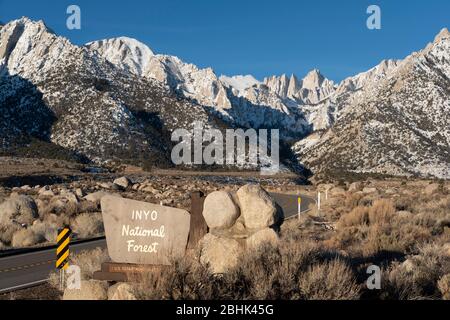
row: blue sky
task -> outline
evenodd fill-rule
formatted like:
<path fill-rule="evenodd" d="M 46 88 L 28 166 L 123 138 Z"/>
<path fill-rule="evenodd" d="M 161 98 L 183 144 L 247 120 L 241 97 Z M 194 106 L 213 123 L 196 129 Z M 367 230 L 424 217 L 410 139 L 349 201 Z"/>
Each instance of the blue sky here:
<path fill-rule="evenodd" d="M 5 22 L 24 16 L 34 19 L 43 19 L 55 32 L 68 38 L 74 43 L 83 44 L 90 41 L 119 36 L 133 37 L 149 45 L 155 52 L 176 55 L 185 61 L 194 63 L 202 67 L 212 67 L 218 75 L 251 74 L 260 79 L 273 74 L 294 73 L 303 77 L 310 69 L 317 68 L 328 77 L 337 81 L 370 68 L 385 58 L 401 58 L 424 47 L 444 27 L 450 27 L 450 1 L 446 0 L 317 0 L 313 1 L 291 0 L 162 0 L 92 1 L 40 0 L 0 1 L 0 21 Z M 66 7 L 71 4 L 79 4 L 82 14 L 82 30 L 71 30 L 66 29 Z M 370 30 L 366 28 L 366 9 L 371 4 L 380 5 L 382 12 L 382 30 Z"/>

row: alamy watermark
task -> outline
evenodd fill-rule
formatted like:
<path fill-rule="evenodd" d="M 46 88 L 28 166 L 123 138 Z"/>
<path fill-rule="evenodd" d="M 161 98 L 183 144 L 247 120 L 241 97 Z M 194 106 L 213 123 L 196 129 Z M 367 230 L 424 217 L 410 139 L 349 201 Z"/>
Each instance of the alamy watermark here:
<path fill-rule="evenodd" d="M 366 283 L 368 289 L 371 290 L 380 290 L 381 288 L 381 271 L 380 267 L 375 265 L 372 265 L 368 267 L 366 272 L 370 275 L 367 280 Z"/>
<path fill-rule="evenodd" d="M 194 122 L 193 126 L 193 130 L 181 129 L 174 130 L 172 134 L 172 141 L 179 143 L 173 147 L 171 155 L 172 162 L 176 165 L 219 165 L 236 166 L 242 168 L 259 168 L 261 173 L 265 175 L 276 174 L 279 170 L 279 129 L 273 129 L 272 130 L 262 129 L 258 130 L 252 129 L 245 130 L 241 129 L 229 129 L 225 130 L 225 136 L 219 129 L 204 129 L 202 122 Z"/>
<path fill-rule="evenodd" d="M 381 8 L 377 5 L 370 5 L 367 9 L 367 14 L 371 14 L 370 15 L 367 20 L 366 24 L 368 29 L 371 30 L 380 30 L 381 28 Z"/>
<path fill-rule="evenodd" d="M 69 30 L 80 30 L 81 28 L 81 10 L 79 6 L 77 5 L 70 5 L 69 7 L 68 5 L 66 12 L 69 16 L 66 21 L 66 25 Z"/>

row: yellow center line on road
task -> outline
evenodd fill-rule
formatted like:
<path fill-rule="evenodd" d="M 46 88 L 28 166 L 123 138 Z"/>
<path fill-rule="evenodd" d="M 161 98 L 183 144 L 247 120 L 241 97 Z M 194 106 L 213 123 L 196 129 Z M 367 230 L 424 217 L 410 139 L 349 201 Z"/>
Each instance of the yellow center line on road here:
<path fill-rule="evenodd" d="M 0 273 L 5 273 L 17 271 L 31 268 L 47 264 L 51 264 L 54 263 L 55 260 L 48 260 L 48 261 L 37 263 L 21 266 L 16 267 L 2 270 L 0 270 Z"/>

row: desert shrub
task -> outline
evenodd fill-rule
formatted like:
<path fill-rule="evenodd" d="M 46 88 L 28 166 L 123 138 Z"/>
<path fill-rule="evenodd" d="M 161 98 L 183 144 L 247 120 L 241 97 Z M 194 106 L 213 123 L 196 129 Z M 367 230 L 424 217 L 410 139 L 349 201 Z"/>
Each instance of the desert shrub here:
<path fill-rule="evenodd" d="M 0 241 L 4 243 L 5 244 L 10 244 L 12 240 L 13 236 L 13 234 L 17 231 L 21 229 L 21 227 L 17 224 L 3 224 L 5 225 L 0 225 Z"/>
<path fill-rule="evenodd" d="M 48 223 L 40 221 L 36 221 L 30 228 L 39 238 L 43 239 L 47 242 L 54 243 L 56 243 L 56 240 L 58 232 L 59 226 L 54 223 Z"/>
<path fill-rule="evenodd" d="M 96 248 L 96 249 L 85 251 L 75 254 L 71 254 L 69 258 L 69 265 L 75 265 L 80 267 L 81 275 L 81 280 L 88 280 L 93 278 L 93 273 L 100 270 L 102 263 L 110 260 L 108 256 L 107 250 L 100 248 Z M 49 280 L 49 284 L 55 289 L 59 291 L 60 290 L 59 283 L 59 278 L 60 276 L 58 271 L 50 272 Z"/>
<path fill-rule="evenodd" d="M 346 196 L 344 203 L 346 208 L 349 210 L 352 210 L 358 206 L 362 205 L 361 201 L 363 197 L 363 195 L 359 193 L 347 193 Z"/>
<path fill-rule="evenodd" d="M 450 300 L 450 274 L 445 274 L 438 282 L 438 288 L 440 291 L 444 300 Z"/>
<path fill-rule="evenodd" d="M 389 252 L 406 253 L 411 253 L 417 245 L 425 242 L 431 238 L 431 233 L 428 229 L 409 223 L 403 219 L 396 219 L 390 224 L 378 224 L 370 227 L 368 231 L 367 236 L 361 247 L 366 256 L 374 255 L 381 251 Z"/>
<path fill-rule="evenodd" d="M 239 266 L 234 270 L 220 276 L 211 274 L 209 270 L 198 262 L 198 256 L 188 257 L 178 260 L 162 271 L 142 276 L 137 283 L 138 299 L 185 299 L 189 300 L 196 299 L 202 300 L 207 299 L 231 299 L 235 300 L 244 299 L 304 299 L 311 298 L 301 291 L 300 280 L 303 274 L 310 272 L 312 266 L 319 266 L 338 259 L 337 255 L 322 248 L 314 242 L 306 242 L 299 246 L 297 242 L 288 242 L 277 247 L 269 246 L 261 246 L 258 250 L 251 252 L 242 257 Z M 351 271 L 347 267 L 341 281 L 345 281 L 354 277 L 347 277 Z M 328 273 L 331 269 L 338 271 L 337 267 L 330 263 L 330 269 L 323 269 Z M 337 279 L 330 279 L 330 289 L 334 281 L 338 282 Z M 349 297 L 354 287 L 350 286 L 351 290 L 347 292 Z M 336 297 L 344 297 L 343 291 Z M 334 298 L 331 293 L 324 297 Z"/>
<path fill-rule="evenodd" d="M 93 213 L 98 212 L 98 208 L 97 204 L 94 203 L 89 201 L 80 201 L 78 205 L 78 209 L 77 211 L 81 213 Z"/>
<path fill-rule="evenodd" d="M 86 213 L 76 216 L 71 222 L 71 227 L 73 232 L 77 234 L 79 238 L 87 238 L 95 236 L 100 234 L 104 232 L 103 222 L 102 221 L 102 217 L 100 213 Z"/>
<path fill-rule="evenodd" d="M 88 251 L 83 251 L 77 254 L 73 255 L 69 258 L 69 264 L 76 265 L 81 268 L 81 276 L 82 280 L 86 280 L 91 279 L 95 271 L 99 271 L 103 262 L 109 261 L 108 254 L 106 250 L 100 248 L 96 248 L 96 249 Z"/>
<path fill-rule="evenodd" d="M 346 228 L 344 227 L 349 227 L 367 225 L 369 222 L 369 208 L 359 206 L 355 208 L 352 211 L 347 214 L 343 215 L 339 220 L 337 225 L 339 229 Z"/>
<path fill-rule="evenodd" d="M 383 199 L 375 201 L 371 207 L 358 206 L 348 213 L 341 216 L 337 223 L 337 231 L 330 239 L 326 240 L 325 244 L 332 248 L 351 249 L 358 253 L 367 256 L 375 255 L 379 252 L 387 251 L 385 252 L 411 253 L 416 245 L 430 240 L 432 236 L 432 231 L 428 228 L 423 226 L 413 219 L 405 218 L 396 215 L 395 204 L 390 200 Z M 440 223 L 441 230 L 445 224 Z M 436 224 L 435 218 L 433 218 L 433 225 Z"/>
<path fill-rule="evenodd" d="M 26 228 L 28 229 L 23 229 L 16 231 L 13 235 L 11 245 L 12 243 L 12 247 L 17 248 L 27 247 L 37 245 L 35 244 L 41 243 L 45 241 L 45 239 L 42 235 L 38 234 L 35 233 L 32 229 L 33 228 Z"/>
<path fill-rule="evenodd" d="M 443 296 L 439 282 L 445 275 L 450 273 L 450 257 L 445 254 L 443 246 L 432 244 L 422 246 L 419 250 L 419 254 L 408 259 L 404 264 L 394 263 L 387 271 L 388 276 L 382 285 L 385 293 L 384 299 L 441 299 Z"/>
<path fill-rule="evenodd" d="M 357 284 L 355 276 L 347 264 L 340 260 L 336 259 L 325 263 L 313 265 L 309 270 L 300 276 L 299 285 L 303 298 L 310 300 L 355 300 L 359 298 L 360 294 L 360 286 Z"/>
<path fill-rule="evenodd" d="M 369 222 L 372 226 L 377 224 L 380 225 L 390 223 L 392 219 L 395 215 L 395 208 L 391 200 L 382 199 L 374 202 L 374 204 L 370 207 L 368 212 Z"/>

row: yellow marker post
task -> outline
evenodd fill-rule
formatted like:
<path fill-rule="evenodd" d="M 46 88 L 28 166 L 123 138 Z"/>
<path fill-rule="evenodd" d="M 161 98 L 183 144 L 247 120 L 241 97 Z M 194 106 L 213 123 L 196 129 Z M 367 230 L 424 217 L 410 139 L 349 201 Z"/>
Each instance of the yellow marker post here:
<path fill-rule="evenodd" d="M 69 250 L 71 231 L 69 228 L 65 228 L 60 231 L 57 237 L 57 247 L 56 254 L 57 258 L 56 261 L 56 268 L 60 270 L 60 285 L 62 291 L 64 288 L 64 272 L 68 267 L 68 259 L 70 252 Z"/>
<path fill-rule="evenodd" d="M 298 217 L 299 221 L 301 217 L 301 206 L 302 200 L 300 196 L 298 198 Z"/>

